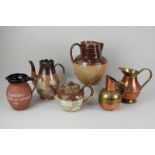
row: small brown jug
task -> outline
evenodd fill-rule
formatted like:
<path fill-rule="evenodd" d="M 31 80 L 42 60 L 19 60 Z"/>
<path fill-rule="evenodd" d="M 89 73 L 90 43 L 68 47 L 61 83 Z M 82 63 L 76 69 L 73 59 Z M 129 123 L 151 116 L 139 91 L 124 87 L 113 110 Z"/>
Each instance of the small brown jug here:
<path fill-rule="evenodd" d="M 31 89 L 30 85 L 27 82 L 31 80 L 33 80 L 33 79 L 25 74 L 21 74 L 15 73 L 17 74 L 12 74 L 6 77 L 6 79 L 9 83 L 9 86 L 7 87 L 6 94 L 9 104 L 11 105 L 13 109 L 18 110 L 23 110 L 28 108 L 30 104 L 30 102 L 32 98 L 32 94 L 35 88 Z"/>
<path fill-rule="evenodd" d="M 127 103 L 135 103 L 138 96 L 139 96 L 140 92 L 145 85 L 151 80 L 152 76 L 152 71 L 150 69 L 146 68 L 144 68 L 140 70 L 139 71 L 134 69 L 128 68 L 123 68 L 121 67 L 119 68 L 124 75 L 121 81 L 122 81 L 123 84 L 124 82 L 125 87 L 124 94 L 122 100 L 122 102 Z M 139 84 L 137 76 L 142 72 L 144 71 L 148 71 L 149 73 L 149 77 L 143 85 L 141 85 Z"/>
<path fill-rule="evenodd" d="M 99 43 L 94 41 L 83 41 L 79 44 L 80 43 L 75 43 L 71 46 L 70 51 L 70 56 L 72 61 L 73 67 L 75 74 L 80 81 L 86 85 L 94 85 L 98 83 L 101 80 L 107 69 L 107 60 L 106 58 L 102 56 L 103 45 L 104 45 L 103 43 Z M 77 46 L 80 48 L 80 55 L 78 55 L 74 60 L 72 53 L 73 49 L 76 45 Z"/>

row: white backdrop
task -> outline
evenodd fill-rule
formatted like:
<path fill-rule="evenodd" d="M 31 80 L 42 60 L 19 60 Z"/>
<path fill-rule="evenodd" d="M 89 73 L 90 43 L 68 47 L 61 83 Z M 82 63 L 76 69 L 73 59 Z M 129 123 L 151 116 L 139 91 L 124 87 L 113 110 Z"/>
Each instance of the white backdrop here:
<path fill-rule="evenodd" d="M 6 101 L 5 92 L 8 84 L 5 78 L 9 73 L 22 72 L 30 74 L 30 65 L 28 64 L 28 60 L 33 60 L 38 70 L 38 60 L 46 58 L 53 59 L 57 62 L 61 63 L 65 66 L 67 74 L 66 75 L 66 80 L 73 79 L 77 81 L 74 76 L 69 55 L 69 50 L 71 45 L 76 42 L 80 42 L 82 40 L 93 40 L 103 42 L 105 43 L 103 54 L 109 61 L 109 65 L 108 74 L 119 80 L 122 78 L 122 74 L 117 68 L 121 66 L 139 69 L 146 67 L 150 68 L 155 73 L 155 63 L 154 59 L 155 45 L 155 27 L 0 27 L 0 84 L 0 96 L 1 100 L 0 105 L 0 128 L 155 128 L 155 123 L 154 119 L 155 115 L 155 105 L 154 92 L 155 90 L 154 77 L 151 81 L 143 90 L 136 104 L 130 105 L 121 104 L 120 109 L 110 112 L 102 110 L 98 104 L 97 98 L 100 89 L 104 87 L 104 80 L 98 86 L 94 87 L 95 93 L 93 99 L 78 112 L 74 113 L 66 113 L 61 110 L 56 101 L 41 101 L 36 93 L 35 93 L 33 98 L 31 108 L 21 112 L 12 110 Z M 147 74 L 144 73 L 139 77 L 141 82 L 147 78 Z M 74 51 L 75 55 L 79 53 Z"/>

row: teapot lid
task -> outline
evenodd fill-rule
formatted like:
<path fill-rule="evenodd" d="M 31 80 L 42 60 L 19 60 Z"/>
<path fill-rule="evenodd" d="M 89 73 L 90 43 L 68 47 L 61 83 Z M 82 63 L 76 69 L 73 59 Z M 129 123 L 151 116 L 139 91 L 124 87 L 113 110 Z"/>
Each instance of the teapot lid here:
<path fill-rule="evenodd" d="M 30 80 L 32 80 L 32 78 L 25 74 L 21 73 L 14 73 L 16 74 L 12 74 L 8 76 L 5 78 L 8 82 L 13 83 L 19 83 L 26 82 Z"/>
<path fill-rule="evenodd" d="M 69 82 L 63 85 L 61 89 L 61 92 L 63 92 L 63 94 L 69 95 L 73 94 L 77 94 L 80 90 L 80 85 L 76 83 L 72 82 L 74 81 L 69 81 Z"/>

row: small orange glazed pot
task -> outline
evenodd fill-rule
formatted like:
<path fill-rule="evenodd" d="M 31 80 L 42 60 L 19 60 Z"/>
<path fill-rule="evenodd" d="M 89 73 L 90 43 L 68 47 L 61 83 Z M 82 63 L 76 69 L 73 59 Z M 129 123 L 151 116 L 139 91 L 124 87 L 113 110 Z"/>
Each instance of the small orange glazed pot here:
<path fill-rule="evenodd" d="M 27 81 L 32 80 L 33 80 L 33 79 L 25 74 L 21 74 L 15 73 L 17 74 L 12 74 L 6 77 L 6 79 L 9 83 L 9 87 L 8 85 L 6 92 L 7 99 L 12 108 L 16 110 L 23 110 L 28 108 L 30 104 L 30 102 L 32 98 L 32 94 L 35 88 L 33 88 L 33 91 L 30 86 L 27 82 Z"/>

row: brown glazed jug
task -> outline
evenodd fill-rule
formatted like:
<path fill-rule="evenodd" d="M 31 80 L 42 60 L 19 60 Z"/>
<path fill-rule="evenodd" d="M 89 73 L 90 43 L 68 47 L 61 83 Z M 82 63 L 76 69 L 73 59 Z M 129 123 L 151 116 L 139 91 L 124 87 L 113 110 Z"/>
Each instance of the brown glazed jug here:
<path fill-rule="evenodd" d="M 32 94 L 35 88 L 35 86 L 33 90 L 32 91 L 30 86 L 27 82 L 30 80 L 34 80 L 33 79 L 25 74 L 21 74 L 15 73 L 17 74 L 12 74 L 6 77 L 6 79 L 9 83 L 9 86 L 7 87 L 6 94 L 9 104 L 11 105 L 13 109 L 18 110 L 23 110 L 28 108 L 30 104 L 30 102 L 32 98 Z"/>
<path fill-rule="evenodd" d="M 121 81 L 122 81 L 123 84 L 124 82 L 125 88 L 123 95 L 122 102 L 127 103 L 135 103 L 138 96 L 139 96 L 140 92 L 145 85 L 151 80 L 152 76 L 152 71 L 150 69 L 146 68 L 144 68 L 140 70 L 139 71 L 134 69 L 128 68 L 123 68 L 121 67 L 119 68 L 124 75 Z M 144 71 L 148 71 L 149 73 L 149 77 L 144 84 L 140 85 L 140 84 L 137 77 L 141 72 L 143 72 Z"/>
<path fill-rule="evenodd" d="M 100 54 L 102 54 L 103 46 L 105 44 L 92 41 L 83 41 L 79 44 L 80 43 L 75 43 L 71 46 L 70 51 L 70 56 L 75 74 L 80 81 L 86 85 L 94 85 L 98 83 L 101 80 L 107 69 L 107 59 Z M 80 55 L 74 58 L 73 57 L 72 53 L 75 46 L 78 46 L 80 49 Z"/>
<path fill-rule="evenodd" d="M 60 82 L 63 78 L 65 73 L 65 69 L 64 69 L 63 65 L 59 64 L 54 64 L 54 60 L 50 60 L 46 59 L 44 60 L 40 60 L 40 67 L 39 72 L 37 75 L 35 68 L 35 67 L 32 61 L 29 61 L 29 62 L 31 65 L 32 74 L 32 78 L 34 78 L 33 83 L 37 90 L 38 94 L 39 94 L 41 99 L 49 99 L 47 100 L 53 99 L 57 89 L 58 89 Z M 59 81 L 55 68 L 58 66 L 60 66 L 62 70 L 62 77 Z"/>

